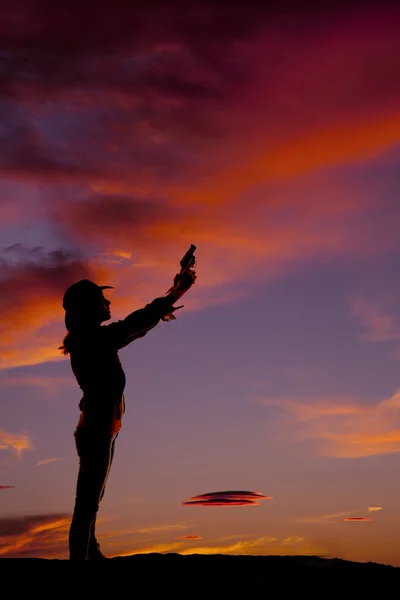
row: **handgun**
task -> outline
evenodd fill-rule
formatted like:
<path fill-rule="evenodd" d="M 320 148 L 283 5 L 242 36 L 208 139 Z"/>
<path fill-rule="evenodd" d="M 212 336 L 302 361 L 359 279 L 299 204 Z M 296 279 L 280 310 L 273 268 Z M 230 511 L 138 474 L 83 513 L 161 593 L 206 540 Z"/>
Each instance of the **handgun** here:
<path fill-rule="evenodd" d="M 189 249 L 182 258 L 180 262 L 180 268 L 181 266 L 180 274 L 184 274 L 183 273 L 196 265 L 196 259 L 194 255 L 194 251 L 196 250 L 196 246 L 192 244 Z M 175 320 L 176 316 L 172 312 L 160 318 L 164 321 Z M 179 275 L 177 275 L 174 280 L 174 284 L 167 292 L 168 295 L 174 288 L 177 283 L 177 279 L 179 279 Z M 179 306 L 173 308 L 174 312 L 175 311 L 183 307 L 183 305 Z"/>
<path fill-rule="evenodd" d="M 185 254 L 181 260 L 180 262 L 181 270 L 180 272 L 182 273 L 195 265 L 196 261 L 194 254 L 195 249 L 196 251 L 196 246 L 192 244 L 191 245 L 189 249 Z"/>

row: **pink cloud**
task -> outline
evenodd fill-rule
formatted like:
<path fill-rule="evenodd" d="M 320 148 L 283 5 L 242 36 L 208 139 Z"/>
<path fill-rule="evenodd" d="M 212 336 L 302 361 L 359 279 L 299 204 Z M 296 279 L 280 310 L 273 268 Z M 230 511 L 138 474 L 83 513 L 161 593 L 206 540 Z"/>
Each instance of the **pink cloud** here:
<path fill-rule="evenodd" d="M 364 338 L 368 341 L 380 342 L 400 339 L 400 325 L 393 316 L 389 314 L 378 305 L 365 300 L 358 300 L 353 303 L 351 310 L 351 315 L 359 320 L 365 329 Z"/>

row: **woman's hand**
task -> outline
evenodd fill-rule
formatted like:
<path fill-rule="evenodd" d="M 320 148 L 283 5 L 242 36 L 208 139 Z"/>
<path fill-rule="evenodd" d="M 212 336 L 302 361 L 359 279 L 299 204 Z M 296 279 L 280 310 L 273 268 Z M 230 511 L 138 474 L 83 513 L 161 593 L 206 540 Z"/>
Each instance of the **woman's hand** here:
<path fill-rule="evenodd" d="M 180 297 L 181 297 L 190 289 L 197 279 L 197 275 L 194 269 L 188 269 L 175 275 L 174 280 L 173 287 L 170 289 L 169 294 L 175 303 Z"/>

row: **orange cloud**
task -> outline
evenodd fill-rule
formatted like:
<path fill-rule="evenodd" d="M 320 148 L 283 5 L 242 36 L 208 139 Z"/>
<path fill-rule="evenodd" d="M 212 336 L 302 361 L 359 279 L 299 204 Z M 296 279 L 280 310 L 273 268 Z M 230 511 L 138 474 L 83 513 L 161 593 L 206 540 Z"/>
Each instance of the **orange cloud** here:
<path fill-rule="evenodd" d="M 196 554 L 211 555 L 219 554 L 230 555 L 291 555 L 295 552 L 296 555 L 325 555 L 326 549 L 320 545 L 313 542 L 297 536 L 290 536 L 282 540 L 267 536 L 263 536 L 256 539 L 247 540 L 239 538 L 236 542 L 226 545 L 222 545 L 217 543 L 210 543 L 206 545 L 182 549 L 178 553 L 184 555 Z"/>
<path fill-rule="evenodd" d="M 182 555 L 191 555 L 195 554 L 210 555 L 222 554 L 227 555 L 293 555 L 293 551 L 298 555 L 326 555 L 326 547 L 295 535 L 279 540 L 278 538 L 269 536 L 263 536 L 256 538 L 244 539 L 240 536 L 230 536 L 234 541 L 229 544 L 221 544 L 221 540 L 210 541 L 208 544 L 186 547 L 184 541 L 179 542 L 173 541 L 143 547 L 137 546 L 129 550 L 122 553 L 114 554 L 114 556 L 129 556 L 134 554 L 161 553 L 176 552 Z"/>
<path fill-rule="evenodd" d="M 296 536 L 290 536 L 284 539 L 283 539 L 281 543 L 284 545 L 295 545 L 300 543 L 301 542 L 305 541 L 305 538 L 298 536 L 294 535 Z"/>
<path fill-rule="evenodd" d="M 182 536 L 178 539 L 181 539 L 187 541 L 199 540 L 203 539 L 202 536 L 196 535 L 188 535 L 186 536 Z"/>
<path fill-rule="evenodd" d="M 305 517 L 293 519 L 294 522 L 302 523 L 317 524 L 326 524 L 333 523 L 337 522 L 339 518 L 352 514 L 358 511 L 345 511 L 347 512 L 342 512 L 329 514 L 325 515 L 320 515 L 308 517 Z"/>
<path fill-rule="evenodd" d="M 380 506 L 372 506 L 367 508 L 368 512 L 377 512 L 382 510 L 384 508 Z"/>
<path fill-rule="evenodd" d="M 335 126 L 296 136 L 297 139 L 279 143 L 274 148 L 240 167 L 236 167 L 234 173 L 229 169 L 220 173 L 213 179 L 207 181 L 206 185 L 195 191 L 184 190 L 181 194 L 183 199 L 189 196 L 191 204 L 208 203 L 212 205 L 230 202 L 232 198 L 254 186 L 281 179 L 285 180 L 303 175 L 308 172 L 370 158 L 397 144 L 400 134 L 400 119 L 395 109 L 392 115 L 384 119 L 379 118 L 359 123 L 351 122 L 341 126 Z"/>
<path fill-rule="evenodd" d="M 76 244 L 90 244 L 93 249 L 85 259 L 72 252 L 27 251 L 19 247 L 11 252 L 20 257 L 15 264 L 10 260 L 5 272 L 6 294 L 0 301 L 0 308 L 7 317 L 2 324 L 3 335 L 0 345 L 0 367 L 18 366 L 60 359 L 57 348 L 64 333 L 61 299 L 64 291 L 71 282 L 84 277 L 115 286 L 112 308 L 121 313 L 139 308 L 168 289 L 181 257 L 191 242 L 198 245 L 198 283 L 185 300 L 185 310 L 192 310 L 251 296 L 266 280 L 286 274 L 303 258 L 344 255 L 356 246 L 360 251 L 371 252 L 360 227 L 357 237 L 348 223 L 357 214 L 374 214 L 374 210 L 366 205 L 366 193 L 362 188 L 344 181 L 335 173 L 299 178 L 294 181 L 269 182 L 264 188 L 254 191 L 253 185 L 247 203 L 236 196 L 230 197 L 229 206 L 209 205 L 205 197 L 194 204 L 180 205 L 174 197 L 156 201 L 130 196 L 91 195 L 88 199 L 64 204 L 55 211 L 53 225 L 63 224 Z M 394 230 L 386 239 L 396 238 Z"/>
<path fill-rule="evenodd" d="M 56 458 L 46 458 L 48 459 L 43 459 L 39 461 L 34 465 L 35 467 L 42 466 L 52 463 L 60 459 Z"/>
<path fill-rule="evenodd" d="M 10 450 L 15 452 L 19 458 L 21 457 L 23 452 L 28 450 L 32 450 L 33 448 L 32 442 L 28 436 L 24 434 L 16 434 L 8 433 L 0 429 L 0 450 Z"/>
<path fill-rule="evenodd" d="M 2 281 L 4 289 L 0 299 L 0 307 L 3 317 L 1 328 L 2 334 L 0 345 L 0 368 L 36 363 L 59 358 L 57 349 L 65 332 L 63 321 L 64 313 L 61 305 L 63 295 L 67 287 L 76 280 L 87 277 L 96 279 L 104 276 L 106 269 L 97 265 L 90 265 L 75 252 L 61 251 L 46 252 L 41 248 L 30 249 L 18 244 L 6 249 L 5 258 L 2 265 Z M 10 384 L 17 384 L 16 378 L 9 377 Z M 7 382 L 7 376 L 2 380 Z"/>
<path fill-rule="evenodd" d="M 46 558 L 55 558 L 65 555 L 68 543 L 68 534 L 70 522 L 70 517 L 66 515 L 35 515 L 10 518 L 0 518 L 0 555 L 7 558 L 37 557 Z"/>
<path fill-rule="evenodd" d="M 338 225 L 342 219 L 362 209 L 362 202 L 353 191 L 351 195 L 344 190 L 338 191 L 338 177 L 332 191 L 326 192 L 326 182 L 303 181 L 264 191 L 266 200 L 245 204 L 233 201 L 230 211 L 217 206 L 206 206 L 204 202 L 177 211 L 174 201 L 164 201 L 163 209 L 157 203 L 153 213 L 143 200 L 139 202 L 133 197 L 123 199 L 123 206 L 131 208 L 119 211 L 122 199 L 117 197 L 92 198 L 86 203 L 76 203 L 74 210 L 82 212 L 86 218 L 79 218 L 65 206 L 62 210 L 62 220 L 70 228 L 71 234 L 83 240 L 91 240 L 107 250 L 97 258 L 113 269 L 113 279 L 116 289 L 116 308 L 122 311 L 132 307 L 132 296 L 139 306 L 168 288 L 181 256 L 191 242 L 196 242 L 199 248 L 199 284 L 188 297 L 187 310 L 227 302 L 253 293 L 260 280 L 275 277 L 291 269 L 294 260 L 318 254 L 345 253 L 350 245 L 354 248 L 354 238 Z M 332 201 L 320 202 L 320 194 L 332 196 Z M 286 212 L 284 222 L 280 216 L 280 211 Z M 346 201 L 338 202 L 337 197 L 346 197 Z M 156 216 L 160 211 L 165 215 L 162 219 Z M 274 226 L 275 219 L 281 223 L 279 227 Z M 87 225 L 94 222 L 96 226 Z"/>
<path fill-rule="evenodd" d="M 224 491 L 219 492 L 214 492 L 195 496 L 182 503 L 182 505 L 187 506 L 253 506 L 259 505 L 259 500 L 272 499 L 272 496 L 266 496 L 258 492 L 240 491 Z"/>
<path fill-rule="evenodd" d="M 339 4 L 332 12 L 337 18 L 325 19 L 312 11 L 307 12 L 307 27 L 291 28 L 298 15 L 296 7 L 287 19 L 257 2 L 237 7 L 228 15 L 216 3 L 208 2 L 202 23 L 193 20 L 192 8 L 175 20 L 176 7 L 171 7 L 169 19 L 159 18 L 161 42 L 150 35 L 155 14 L 140 4 L 133 20 L 130 6 L 120 6 L 119 18 L 136 24 L 127 36 L 113 21 L 114 15 L 104 6 L 97 24 L 107 39 L 107 60 L 100 61 L 87 45 L 83 26 L 71 40 L 69 16 L 60 19 L 57 11 L 37 16 L 37 23 L 24 23 L 30 41 L 28 82 L 24 59 L 27 50 L 22 39 L 12 36 L 15 16 L 5 11 L 4 49 L 10 60 L 4 67 L 3 83 L 9 94 L 5 112 L 0 173 L 16 186 L 15 198 L 4 200 L 6 218 L 13 223 L 39 222 L 72 247 L 83 247 L 83 257 L 67 249 L 46 253 L 43 249 L 19 250 L 20 260 L 15 264 L 6 257 L 1 308 L 4 319 L 0 352 L 0 367 L 34 364 L 59 358 L 55 352 L 63 333 L 60 297 L 69 283 L 84 276 L 97 280 L 103 272 L 118 286 L 116 310 L 136 309 L 168 288 L 182 253 L 191 242 L 199 244 L 199 284 L 187 303 L 187 310 L 224 303 L 248 296 L 267 279 L 286 273 L 299 260 L 312 256 L 343 255 L 357 248 L 372 252 L 358 223 L 356 236 L 348 223 L 354 215 L 366 215 L 373 192 L 362 183 L 352 181 L 332 167 L 363 162 L 393 148 L 400 137 L 399 90 L 396 79 L 390 76 L 399 66 L 398 11 L 389 7 L 379 9 L 380 27 L 371 29 L 376 22 L 376 11 L 346 7 L 346 20 Z M 398 227 L 393 223 L 390 235 L 385 231 L 385 244 L 397 239 Z M 374 244 L 374 252 L 381 251 L 381 244 Z"/>
<path fill-rule="evenodd" d="M 351 522 L 368 522 L 372 521 L 372 519 L 363 517 L 348 517 L 344 519 L 344 521 Z"/>
<path fill-rule="evenodd" d="M 367 405 L 361 403 L 359 399 L 340 397 L 325 397 L 310 399 L 281 398 L 256 400 L 255 403 L 266 406 L 279 406 L 283 411 L 283 417 L 286 421 L 288 440 L 313 442 L 316 450 L 327 456 L 346 458 L 355 458 L 396 453 L 400 452 L 400 418 L 398 409 L 400 405 L 400 389 L 393 396 L 374 404 Z"/>
<path fill-rule="evenodd" d="M 113 556 L 121 556 L 119 557 L 130 556 L 136 554 L 164 553 L 175 552 L 182 547 L 182 542 L 165 542 L 167 543 L 162 543 L 133 549 L 129 551 L 116 554 Z"/>
<path fill-rule="evenodd" d="M 159 525 L 137 529 L 138 534 L 139 533 L 146 533 L 165 532 L 176 531 L 186 529 L 189 527 L 187 525 L 177 524 L 166 524 L 164 525 Z"/>

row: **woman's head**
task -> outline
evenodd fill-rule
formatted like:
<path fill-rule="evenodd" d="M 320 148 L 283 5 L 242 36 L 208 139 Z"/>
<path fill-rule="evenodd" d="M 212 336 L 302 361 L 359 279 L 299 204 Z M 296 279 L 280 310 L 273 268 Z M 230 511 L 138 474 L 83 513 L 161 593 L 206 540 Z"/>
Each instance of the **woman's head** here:
<path fill-rule="evenodd" d="M 63 307 L 66 312 L 65 317 L 65 324 L 68 331 L 75 326 L 98 325 L 102 322 L 111 319 L 110 305 L 110 301 L 105 298 L 103 294 L 103 289 L 110 289 L 112 286 L 99 286 L 93 282 L 85 279 L 77 282 L 70 286 L 66 291 L 63 298 Z"/>

